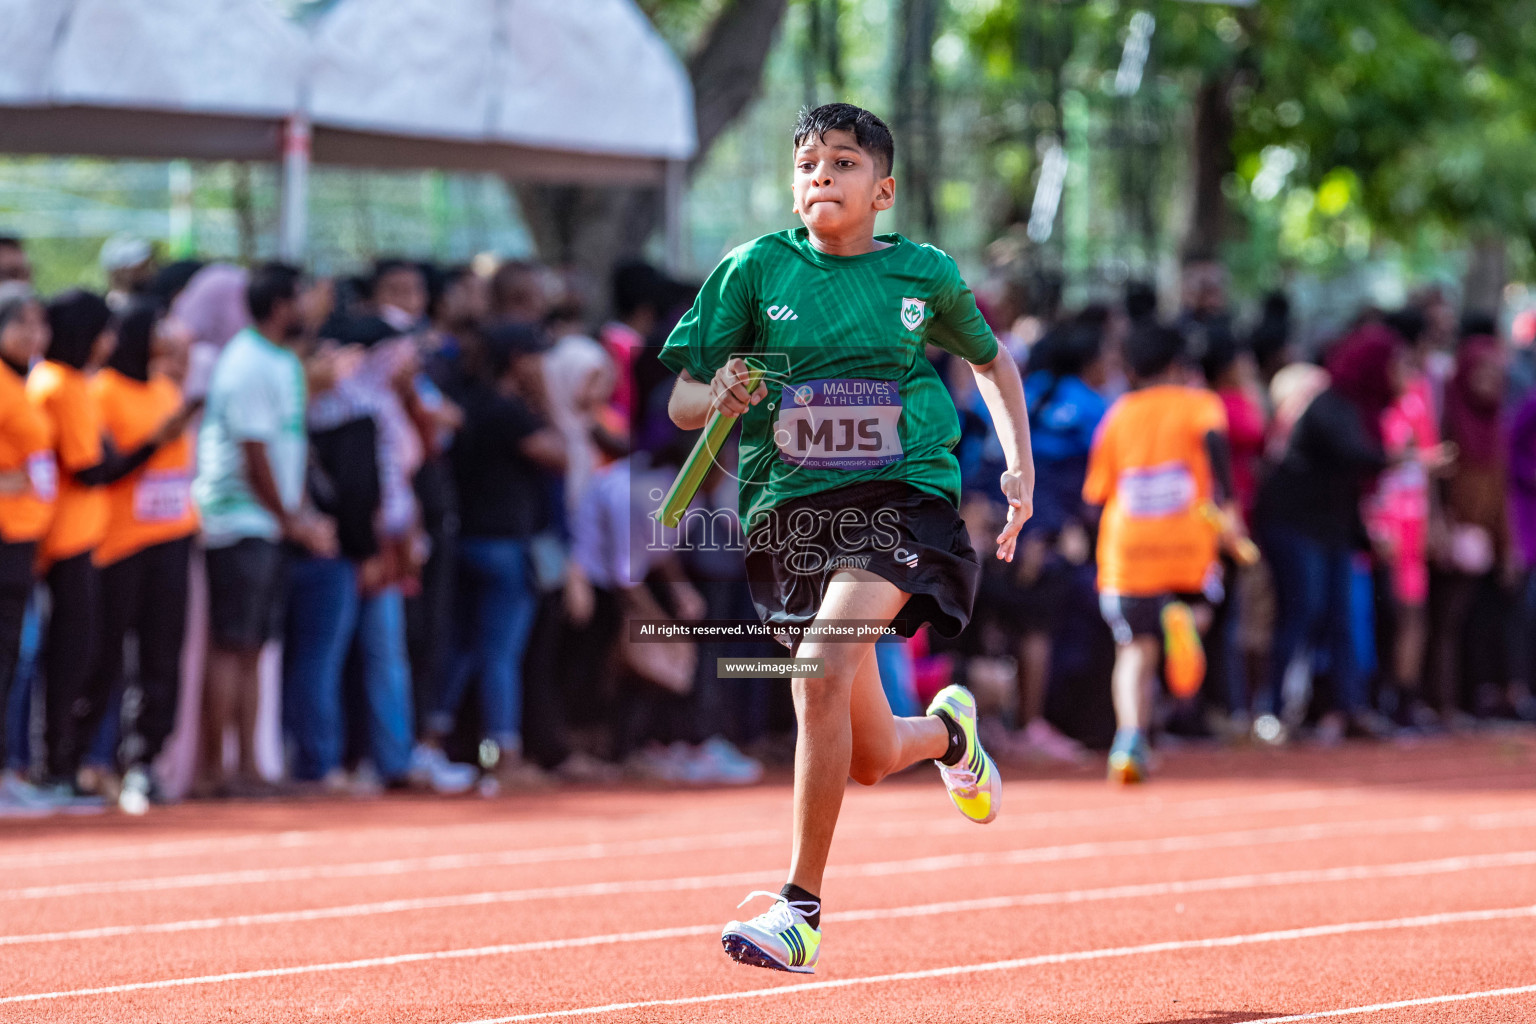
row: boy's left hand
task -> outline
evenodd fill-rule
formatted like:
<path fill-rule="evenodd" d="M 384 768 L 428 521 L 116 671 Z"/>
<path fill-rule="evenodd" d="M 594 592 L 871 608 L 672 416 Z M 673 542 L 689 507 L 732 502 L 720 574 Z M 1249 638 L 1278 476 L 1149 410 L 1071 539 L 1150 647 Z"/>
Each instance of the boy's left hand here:
<path fill-rule="evenodd" d="M 1033 514 L 1032 484 L 1026 482 L 1022 473 L 1016 470 L 1009 470 L 1002 473 L 1001 488 L 1009 506 L 1007 523 L 997 539 L 997 557 L 1012 563 L 1017 537 L 1024 524 Z"/>

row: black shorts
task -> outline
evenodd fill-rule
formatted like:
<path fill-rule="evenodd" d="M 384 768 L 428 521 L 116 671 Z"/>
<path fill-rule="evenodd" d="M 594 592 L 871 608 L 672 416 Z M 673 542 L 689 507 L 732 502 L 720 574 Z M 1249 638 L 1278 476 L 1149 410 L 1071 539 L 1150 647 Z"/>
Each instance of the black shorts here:
<path fill-rule="evenodd" d="M 206 553 L 206 566 L 209 585 L 209 618 L 212 643 L 221 649 L 235 651 L 259 650 L 266 641 L 279 637 L 282 631 L 287 581 L 287 552 L 281 544 L 260 538 L 245 538 L 232 545 L 208 549 Z"/>
<path fill-rule="evenodd" d="M 1151 636 L 1160 637 L 1163 631 L 1161 617 L 1164 608 L 1176 600 L 1192 605 L 1206 600 L 1200 594 L 1166 594 L 1146 596 L 1121 595 L 1111 592 L 1100 592 L 1100 612 L 1110 628 L 1116 643 L 1122 645 L 1129 644 L 1137 637 Z"/>
<path fill-rule="evenodd" d="M 981 578 L 981 566 L 956 507 L 945 499 L 898 481 L 869 481 L 791 500 L 773 509 L 763 522 L 756 523 L 747 540 L 746 569 L 752 598 L 762 622 L 771 625 L 806 625 L 815 620 L 829 579 L 840 570 L 855 568 L 875 573 L 911 596 L 892 624 L 899 635 L 910 638 L 923 623 L 931 623 L 941 636 L 956 637 L 968 624 Z"/>

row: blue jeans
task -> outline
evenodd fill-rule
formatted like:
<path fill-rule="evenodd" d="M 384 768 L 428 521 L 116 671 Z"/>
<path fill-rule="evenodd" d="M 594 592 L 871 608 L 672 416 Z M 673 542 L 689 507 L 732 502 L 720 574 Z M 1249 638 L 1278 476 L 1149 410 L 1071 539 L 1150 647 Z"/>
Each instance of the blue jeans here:
<path fill-rule="evenodd" d="M 398 588 L 391 587 L 361 599 L 355 645 L 361 662 L 368 710 L 367 732 L 372 756 L 381 777 L 387 781 L 401 780 L 408 774 L 414 734 L 411 672 L 405 640 L 404 598 Z"/>
<path fill-rule="evenodd" d="M 434 715 L 433 730 L 447 733 L 472 675 L 479 670 L 484 734 L 506 750 L 520 750 L 522 698 L 522 662 L 538 601 L 529 567 L 527 542 L 516 538 L 461 538 L 459 545 L 459 576 L 468 600 L 468 638 L 462 644 Z"/>
<path fill-rule="evenodd" d="M 1351 622 L 1355 584 L 1352 553 L 1347 546 L 1328 546 L 1288 527 L 1268 525 L 1259 534 L 1273 574 L 1277 601 L 1277 617 L 1266 689 L 1258 696 L 1256 712 L 1278 714 L 1284 677 L 1292 660 L 1301 650 L 1310 649 L 1327 661 L 1335 683 L 1337 709 L 1353 714 L 1366 708 L 1365 676 L 1360 672 Z"/>
<path fill-rule="evenodd" d="M 342 679 L 348 653 L 355 643 L 361 664 L 368 715 L 369 751 L 381 777 L 389 781 L 401 779 L 408 773 L 412 739 L 411 683 L 404 639 L 403 600 L 398 590 L 391 588 L 366 598 L 358 595 L 356 566 L 346 559 L 298 558 L 291 567 L 284 660 L 283 725 L 292 745 L 294 776 L 306 780 L 319 779 L 341 766 L 346 746 L 342 704 Z"/>
<path fill-rule="evenodd" d="M 282 723 L 291 743 L 295 778 L 316 781 L 341 766 L 344 750 L 344 734 L 340 684 L 348 650 L 357 625 L 359 605 L 356 566 L 348 560 L 336 558 L 298 558 L 290 566 L 283 665 Z"/>

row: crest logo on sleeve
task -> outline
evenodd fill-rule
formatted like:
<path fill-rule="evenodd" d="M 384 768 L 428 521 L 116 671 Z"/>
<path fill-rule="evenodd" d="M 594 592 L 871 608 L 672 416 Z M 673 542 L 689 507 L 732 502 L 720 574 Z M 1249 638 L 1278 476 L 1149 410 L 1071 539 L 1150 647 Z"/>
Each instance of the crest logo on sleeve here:
<path fill-rule="evenodd" d="M 902 299 L 900 314 L 901 321 L 904 327 L 911 331 L 916 331 L 922 324 L 926 316 L 926 301 L 915 298 L 907 297 Z"/>

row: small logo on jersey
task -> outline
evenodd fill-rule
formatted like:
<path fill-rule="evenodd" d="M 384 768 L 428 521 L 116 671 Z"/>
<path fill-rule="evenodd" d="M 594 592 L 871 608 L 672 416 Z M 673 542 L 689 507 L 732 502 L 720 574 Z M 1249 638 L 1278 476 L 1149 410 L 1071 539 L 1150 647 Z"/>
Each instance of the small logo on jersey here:
<path fill-rule="evenodd" d="M 907 297 L 902 299 L 900 315 L 903 326 L 909 330 L 916 331 L 922 324 L 926 315 L 926 302 L 920 299 Z"/>
<path fill-rule="evenodd" d="M 919 561 L 919 557 L 917 553 L 911 552 L 903 547 L 897 547 L 893 553 L 893 557 L 898 561 L 902 562 L 909 568 L 915 568 Z"/>
<path fill-rule="evenodd" d="M 798 314 L 787 305 L 774 305 L 767 308 L 766 312 L 770 320 L 781 321 L 798 320 Z"/>
<path fill-rule="evenodd" d="M 807 406 L 811 404 L 815 397 L 815 389 L 808 385 L 802 385 L 795 390 L 794 395 L 796 404 L 802 406 Z"/>

